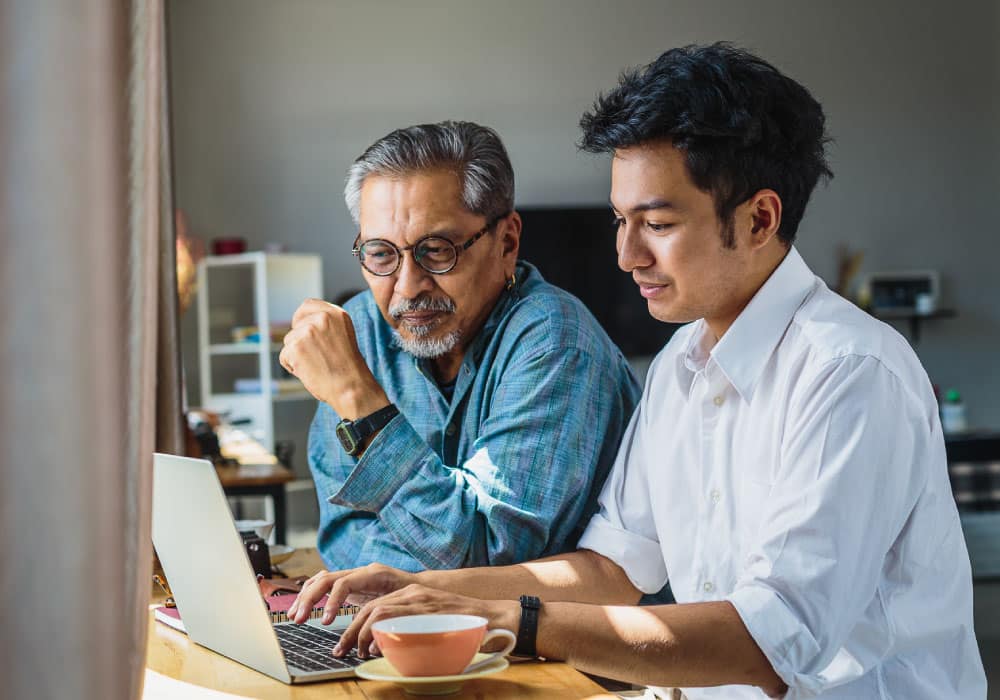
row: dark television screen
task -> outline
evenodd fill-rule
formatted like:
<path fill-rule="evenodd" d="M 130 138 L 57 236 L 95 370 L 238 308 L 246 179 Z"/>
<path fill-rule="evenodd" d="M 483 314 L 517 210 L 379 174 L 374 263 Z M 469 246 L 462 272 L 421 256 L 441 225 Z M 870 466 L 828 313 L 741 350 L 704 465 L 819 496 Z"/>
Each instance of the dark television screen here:
<path fill-rule="evenodd" d="M 657 321 L 649 315 L 646 304 L 630 274 L 618 269 L 615 247 L 615 236 L 610 209 L 606 206 L 572 208 L 518 208 L 523 224 L 519 257 L 534 264 L 548 281 L 572 293 L 583 302 L 626 356 L 652 355 L 660 350 L 678 326 Z"/>

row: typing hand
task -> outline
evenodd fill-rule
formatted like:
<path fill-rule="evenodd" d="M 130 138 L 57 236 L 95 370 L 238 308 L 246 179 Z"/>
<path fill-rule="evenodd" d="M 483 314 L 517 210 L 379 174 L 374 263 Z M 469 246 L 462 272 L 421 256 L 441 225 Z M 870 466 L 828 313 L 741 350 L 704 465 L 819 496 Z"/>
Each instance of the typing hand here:
<path fill-rule="evenodd" d="M 427 614 L 465 614 L 487 618 L 489 628 L 502 628 L 517 632 L 520 618 L 520 605 L 517 601 L 485 600 L 442 591 L 413 583 L 391 593 L 386 594 L 365 604 L 352 623 L 341 635 L 341 639 L 333 651 L 335 656 L 344 656 L 357 644 L 360 659 L 378 652 L 371 630 L 372 625 L 380 620 L 408 615 Z"/>
<path fill-rule="evenodd" d="M 309 613 L 324 595 L 329 594 L 321 623 L 328 625 L 332 623 L 342 604 L 360 604 L 382 595 L 396 591 L 415 581 L 415 575 L 379 564 L 372 564 L 364 567 L 337 572 L 321 571 L 306 581 L 301 591 L 289 609 L 289 619 L 301 624 L 309 618 Z"/>

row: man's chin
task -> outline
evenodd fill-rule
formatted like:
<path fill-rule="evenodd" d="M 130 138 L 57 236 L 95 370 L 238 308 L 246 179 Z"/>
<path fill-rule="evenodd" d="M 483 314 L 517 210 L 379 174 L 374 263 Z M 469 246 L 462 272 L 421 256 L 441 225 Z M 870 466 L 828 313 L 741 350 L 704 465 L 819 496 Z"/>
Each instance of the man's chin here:
<path fill-rule="evenodd" d="M 408 332 L 402 324 L 394 333 L 398 345 L 405 352 L 422 359 L 433 359 L 451 353 L 459 344 L 462 335 L 457 329 L 449 332 L 435 329 L 422 334 Z"/>
<path fill-rule="evenodd" d="M 685 324 L 695 320 L 700 317 L 693 315 L 689 312 L 670 304 L 657 303 L 653 300 L 648 300 L 647 303 L 648 312 L 655 320 L 666 323 L 677 324 Z"/>
<path fill-rule="evenodd" d="M 447 316 L 433 318 L 424 323 L 412 324 L 401 319 L 397 324 L 396 331 L 398 335 L 405 338 L 409 341 L 433 341 L 442 339 L 454 330 L 453 317 Z"/>
<path fill-rule="evenodd" d="M 420 325 L 413 325 L 405 323 L 400 323 L 396 329 L 400 336 L 410 340 L 422 340 L 431 338 L 434 334 L 435 328 L 441 324 L 439 322 Z"/>

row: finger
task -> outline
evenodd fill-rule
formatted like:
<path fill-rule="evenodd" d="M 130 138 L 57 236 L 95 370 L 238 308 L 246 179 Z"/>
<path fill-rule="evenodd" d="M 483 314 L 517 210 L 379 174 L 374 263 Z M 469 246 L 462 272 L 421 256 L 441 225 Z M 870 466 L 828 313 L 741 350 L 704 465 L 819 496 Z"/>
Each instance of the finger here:
<path fill-rule="evenodd" d="M 288 611 L 289 620 L 294 620 L 299 608 L 299 604 L 303 593 L 309 585 L 319 578 L 323 574 L 328 573 L 324 570 L 302 581 L 300 585 L 300 589 Z"/>
<path fill-rule="evenodd" d="M 380 565 L 370 565 L 332 574 L 336 578 L 330 586 L 330 596 L 327 602 L 327 608 L 331 622 L 334 613 L 344 604 L 362 605 L 375 598 L 387 593 L 393 592 L 399 588 L 394 579 L 399 572 Z"/>
<path fill-rule="evenodd" d="M 363 657 L 372 643 L 373 638 L 369 630 L 365 636 L 365 630 L 369 628 L 371 624 L 377 620 L 411 613 L 406 611 L 415 610 L 418 606 L 412 601 L 414 588 L 397 590 L 387 593 L 376 599 L 371 600 L 363 605 L 348 628 L 342 633 L 340 641 L 333 651 L 339 656 L 345 654 L 357 644 L 358 654 Z M 416 610 L 416 612 L 428 612 L 425 610 Z"/>
<path fill-rule="evenodd" d="M 307 338 L 310 332 L 310 326 L 316 324 L 307 322 L 303 322 L 296 328 L 291 330 L 285 334 L 282 340 L 283 347 L 282 352 L 287 351 L 291 351 L 297 348 L 298 342 Z"/>
<path fill-rule="evenodd" d="M 370 565 L 347 571 L 327 575 L 323 582 L 329 582 L 332 575 L 335 579 L 329 586 L 329 595 L 323 617 L 322 624 L 331 624 L 336 614 L 342 605 L 348 602 L 362 605 L 362 612 L 367 611 L 369 602 L 381 596 L 394 600 L 397 595 L 401 593 L 401 588 L 405 586 L 406 576 L 403 572 L 379 565 Z"/>
<path fill-rule="evenodd" d="M 343 310 L 339 306 L 332 304 L 323 300 L 310 298 L 305 300 L 298 308 L 293 315 L 291 324 L 293 329 L 297 326 L 304 317 L 320 312 L 326 313 L 333 309 L 338 309 Z"/>
<path fill-rule="evenodd" d="M 291 357 L 293 353 L 290 346 L 285 345 L 279 354 L 278 358 L 280 365 L 290 373 L 294 375 L 295 373 Z"/>
<path fill-rule="evenodd" d="M 316 312 L 318 300 L 313 298 L 306 298 L 299 306 L 293 314 L 291 325 L 293 329 L 298 325 L 302 317 Z"/>
<path fill-rule="evenodd" d="M 291 621 L 298 622 L 298 613 L 302 607 L 307 588 L 307 583 L 300 590 L 288 611 L 288 616 Z"/>
<path fill-rule="evenodd" d="M 365 621 L 373 608 L 374 603 L 370 602 L 362 607 L 359 612 L 355 614 L 354 618 L 350 625 L 341 634 L 341 638 L 333 650 L 334 656 L 342 656 L 349 652 L 354 646 L 357 638 L 358 633 L 364 625 Z"/>
<path fill-rule="evenodd" d="M 329 578 L 335 575 L 325 571 L 323 575 L 304 586 L 297 599 L 294 621 L 298 623 L 305 622 L 308 618 L 311 611 L 322 597 L 329 589 L 332 584 Z"/>
<path fill-rule="evenodd" d="M 339 577 L 330 584 L 329 591 L 329 596 L 325 606 L 322 623 L 326 625 L 331 624 L 338 613 L 342 605 L 344 605 L 350 595 L 356 592 L 354 589 L 363 585 L 364 578 L 352 572 Z"/>
<path fill-rule="evenodd" d="M 319 580 L 323 578 L 326 574 L 331 573 L 327 570 L 321 570 L 313 575 L 303 580 L 302 585 L 304 586 Z"/>
<path fill-rule="evenodd" d="M 326 590 L 330 585 L 330 578 L 335 572 L 322 570 L 303 582 L 301 589 L 289 611 L 289 618 L 297 617 L 300 610 L 304 611 L 302 618 L 307 619 L 312 609 L 324 595 Z"/>

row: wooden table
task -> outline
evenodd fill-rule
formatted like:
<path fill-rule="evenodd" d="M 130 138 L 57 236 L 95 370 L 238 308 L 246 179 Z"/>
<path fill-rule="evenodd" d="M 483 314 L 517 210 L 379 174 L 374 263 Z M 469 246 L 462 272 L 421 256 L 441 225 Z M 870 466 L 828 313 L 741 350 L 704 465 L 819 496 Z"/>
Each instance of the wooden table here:
<path fill-rule="evenodd" d="M 260 698 L 264 700 L 335 700 L 342 697 L 363 700 L 415 700 L 395 684 L 351 679 L 299 685 L 286 685 L 196 644 L 185 635 L 153 620 L 151 607 L 149 623 L 145 686 L 143 696 L 145 700 L 187 699 Z M 460 692 L 447 698 L 475 698 L 483 700 L 506 698 L 523 698 L 540 700 L 589 698 L 609 700 L 615 698 L 585 676 L 564 663 L 550 662 L 516 662 L 503 672 L 466 683 Z M 319 568 L 320 557 L 314 548 L 297 551 L 281 568 L 290 576 L 310 575 Z M 162 593 L 154 590 L 154 606 L 162 599 Z"/>

